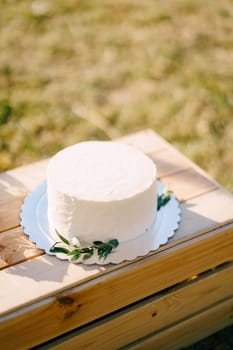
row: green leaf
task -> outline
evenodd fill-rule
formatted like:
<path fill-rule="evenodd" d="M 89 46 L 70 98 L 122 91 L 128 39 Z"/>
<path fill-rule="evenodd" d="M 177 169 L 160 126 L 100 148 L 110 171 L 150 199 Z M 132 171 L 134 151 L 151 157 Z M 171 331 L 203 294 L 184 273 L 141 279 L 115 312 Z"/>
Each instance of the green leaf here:
<path fill-rule="evenodd" d="M 165 194 L 163 193 L 157 196 L 157 211 L 158 211 L 170 201 L 171 197 L 171 193 L 172 193 L 171 191 L 167 191 Z"/>
<path fill-rule="evenodd" d="M 70 251 L 67 249 L 63 247 L 58 247 L 54 246 L 50 248 L 50 252 L 55 253 L 61 253 L 68 254 Z"/>
<path fill-rule="evenodd" d="M 86 253 L 83 257 L 83 260 L 86 260 L 90 258 L 91 256 L 92 258 L 93 252 L 88 252 L 90 253 Z"/>
<path fill-rule="evenodd" d="M 100 258 L 104 256 L 104 249 L 103 248 L 99 248 L 98 251 L 98 255 Z"/>
<path fill-rule="evenodd" d="M 73 256 L 71 259 L 73 261 L 78 260 L 79 259 L 81 254 L 79 253 L 81 252 L 77 253 L 74 255 Z"/>
<path fill-rule="evenodd" d="M 94 241 L 93 244 L 97 246 L 105 244 L 101 241 Z"/>
<path fill-rule="evenodd" d="M 169 201 L 170 200 L 170 196 L 165 196 L 167 197 L 164 197 L 163 201 L 162 205 L 163 204 L 164 207 Z"/>
<path fill-rule="evenodd" d="M 83 253 L 87 253 L 91 252 L 91 249 L 87 247 L 83 247 L 85 248 L 81 248 L 80 252 Z"/>
<path fill-rule="evenodd" d="M 109 245 L 106 245 L 105 250 L 104 248 L 104 252 L 108 252 L 108 254 L 112 252 L 113 246 Z"/>
<path fill-rule="evenodd" d="M 56 233 L 62 241 L 64 243 L 67 245 L 70 245 L 70 242 L 64 237 L 56 230 L 55 229 Z"/>
<path fill-rule="evenodd" d="M 108 242 L 111 246 L 115 248 L 119 245 L 119 241 L 116 239 L 111 239 L 113 240 L 109 240 L 109 242 Z"/>
<path fill-rule="evenodd" d="M 80 255 L 81 254 L 80 249 L 81 248 L 76 248 L 78 249 L 75 249 L 71 251 L 69 251 L 68 255 L 71 256 L 71 255 L 75 255 L 79 254 Z"/>
<path fill-rule="evenodd" d="M 112 247 L 110 246 L 106 248 L 103 255 L 103 256 L 105 260 L 110 253 L 111 253 L 112 249 Z"/>

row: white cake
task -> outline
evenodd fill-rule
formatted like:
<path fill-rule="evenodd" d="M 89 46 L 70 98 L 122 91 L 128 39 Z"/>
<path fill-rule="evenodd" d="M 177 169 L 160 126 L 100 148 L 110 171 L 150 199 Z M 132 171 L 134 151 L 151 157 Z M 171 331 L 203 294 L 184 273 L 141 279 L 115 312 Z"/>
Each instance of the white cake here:
<path fill-rule="evenodd" d="M 153 162 L 140 151 L 128 145 L 116 142 L 106 141 L 89 141 L 70 146 L 59 152 L 50 160 L 47 171 L 48 216 L 50 228 L 52 232 L 56 230 L 70 241 L 75 236 L 82 242 L 91 243 L 96 240 L 106 242 L 111 239 L 118 239 L 119 243 L 130 240 L 144 233 L 151 225 L 156 215 L 157 192 L 156 187 L 156 168 Z"/>

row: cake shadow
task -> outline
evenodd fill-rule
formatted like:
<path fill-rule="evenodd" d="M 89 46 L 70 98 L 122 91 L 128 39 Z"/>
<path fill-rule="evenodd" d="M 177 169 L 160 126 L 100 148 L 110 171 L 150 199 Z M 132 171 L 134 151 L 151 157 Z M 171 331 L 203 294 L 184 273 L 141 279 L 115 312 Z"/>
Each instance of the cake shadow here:
<path fill-rule="evenodd" d="M 28 261 L 12 266 L 5 271 L 7 274 L 14 275 L 18 278 L 25 278 L 25 284 L 23 288 L 26 288 L 27 283 L 32 281 L 39 282 L 50 282 L 59 284 L 57 287 L 61 284 L 67 287 L 70 283 L 70 286 L 77 285 L 92 278 L 92 276 L 96 275 L 100 275 L 106 272 L 110 267 L 95 264 L 93 265 L 85 265 L 81 263 L 76 264 L 70 262 L 66 260 L 61 260 L 54 256 L 51 256 L 47 254 L 43 255 Z M 56 287 L 53 283 L 52 288 Z"/>

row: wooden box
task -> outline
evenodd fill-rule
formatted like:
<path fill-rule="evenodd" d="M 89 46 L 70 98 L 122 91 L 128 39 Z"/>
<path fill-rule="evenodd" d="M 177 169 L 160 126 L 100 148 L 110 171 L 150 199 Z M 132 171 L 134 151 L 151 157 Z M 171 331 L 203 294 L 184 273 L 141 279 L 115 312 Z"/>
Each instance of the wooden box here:
<path fill-rule="evenodd" d="M 167 187 L 172 190 L 180 202 L 181 214 L 181 223 L 173 238 L 158 250 L 130 262 L 124 262 L 118 265 L 94 266 L 75 265 L 45 254 L 32 243 L 24 234 L 20 226 L 19 216 L 22 203 L 26 194 L 44 179 L 47 161 L 43 161 L 0 174 L 0 266 L 2 270 L 0 274 L 1 287 L 0 292 L 0 342 L 2 349 L 89 349 L 170 349 L 177 349 L 188 345 L 224 327 L 233 323 L 233 196 L 210 178 L 199 168 L 151 130 L 147 130 L 123 138 L 120 140 L 132 144 L 142 150 L 156 162 L 158 169 L 158 176 Z"/>

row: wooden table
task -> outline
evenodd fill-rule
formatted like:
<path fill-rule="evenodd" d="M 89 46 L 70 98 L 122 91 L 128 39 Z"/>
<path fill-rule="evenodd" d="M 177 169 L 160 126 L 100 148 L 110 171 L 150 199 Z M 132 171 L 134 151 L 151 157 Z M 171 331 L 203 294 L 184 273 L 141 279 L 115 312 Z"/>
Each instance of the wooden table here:
<path fill-rule="evenodd" d="M 1 193 L 0 198 L 0 250 L 1 254 L 0 265 L 2 269 L 0 276 L 0 311 L 1 315 L 0 342 L 2 349 L 26 349 L 36 347 L 36 349 L 118 349 L 176 349 L 190 344 L 232 323 L 233 315 L 233 196 L 211 179 L 200 169 L 152 131 L 148 130 L 120 139 L 140 148 L 156 162 L 158 169 L 158 176 L 169 189 L 173 190 L 180 203 L 182 218 L 180 226 L 173 238 L 158 250 L 131 262 L 125 262 L 118 265 L 94 266 L 75 265 L 45 254 L 32 243 L 24 234 L 20 226 L 19 216 L 22 203 L 27 193 L 44 180 L 47 160 L 19 168 L 0 174 Z"/>

